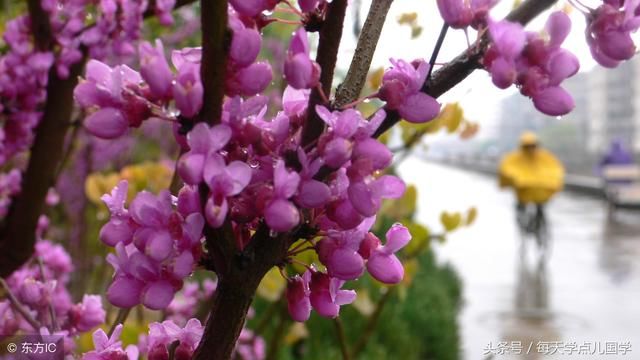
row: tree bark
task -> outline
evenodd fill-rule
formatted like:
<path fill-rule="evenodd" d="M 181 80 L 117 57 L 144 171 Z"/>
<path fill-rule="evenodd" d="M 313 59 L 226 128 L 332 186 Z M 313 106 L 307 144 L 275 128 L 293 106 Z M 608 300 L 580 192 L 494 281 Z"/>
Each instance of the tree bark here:
<path fill-rule="evenodd" d="M 247 247 L 241 252 L 234 256 L 226 273 L 220 279 L 211 311 L 202 339 L 194 355 L 194 360 L 223 360 L 230 359 L 238 338 L 246 320 L 246 315 L 255 295 L 257 288 L 265 274 L 274 266 L 284 263 L 290 242 L 290 237 L 284 234 L 271 238 L 267 225 L 261 225 Z"/>
<path fill-rule="evenodd" d="M 63 153 L 65 136 L 69 127 L 73 105 L 73 91 L 77 83 L 77 78 L 81 73 L 85 63 L 81 62 L 71 67 L 70 76 L 66 79 L 57 78 L 55 66 L 50 70 L 47 91 L 47 97 L 42 118 L 38 126 L 27 169 L 24 175 L 20 194 L 14 198 L 1 233 L 0 250 L 0 277 L 6 277 L 30 258 L 33 252 L 35 241 L 35 230 L 37 226 L 38 220 L 44 209 L 44 201 L 49 188 L 55 184 L 55 174 Z"/>
<path fill-rule="evenodd" d="M 388 12 L 394 0 L 374 0 L 370 7 L 368 15 L 357 42 L 357 46 L 344 82 L 337 88 L 334 106 L 338 108 L 353 102 L 357 99 L 364 86 L 371 64 L 386 18 Z"/>
<path fill-rule="evenodd" d="M 335 67 L 343 30 L 343 26 L 348 0 L 334 0 L 331 4 L 327 13 L 326 19 L 321 28 L 316 61 L 321 66 L 320 84 L 325 95 L 330 96 Z M 316 140 L 320 134 L 324 131 L 324 122 L 320 118 L 315 111 L 316 105 L 324 103 L 318 88 L 314 88 L 311 92 L 309 102 L 307 109 L 307 119 L 302 132 L 302 146 L 305 146 Z"/>

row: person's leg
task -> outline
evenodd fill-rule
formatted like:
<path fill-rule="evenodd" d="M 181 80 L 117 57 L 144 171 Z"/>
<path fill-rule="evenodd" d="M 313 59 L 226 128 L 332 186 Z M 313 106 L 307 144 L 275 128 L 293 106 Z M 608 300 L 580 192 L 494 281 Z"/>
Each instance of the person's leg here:
<path fill-rule="evenodd" d="M 520 228 L 521 229 L 526 230 L 527 226 L 527 217 L 526 210 L 527 206 L 526 204 L 519 201 L 518 201 L 516 205 L 516 215 L 518 224 Z"/>

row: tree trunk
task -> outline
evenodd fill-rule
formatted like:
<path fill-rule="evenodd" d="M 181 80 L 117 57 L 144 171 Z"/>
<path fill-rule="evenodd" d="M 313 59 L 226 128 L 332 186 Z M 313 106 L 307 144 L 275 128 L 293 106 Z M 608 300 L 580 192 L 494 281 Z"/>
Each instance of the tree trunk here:
<path fill-rule="evenodd" d="M 258 285 L 266 273 L 274 266 L 284 264 L 291 237 L 284 234 L 274 237 L 269 236 L 269 229 L 263 224 L 257 230 L 248 246 L 241 252 L 236 254 L 229 263 L 227 270 L 224 274 L 219 274 L 219 281 L 213 304 L 202 339 L 194 355 L 195 360 L 225 360 L 230 359 L 238 338 L 246 320 L 246 315 L 255 295 Z"/>

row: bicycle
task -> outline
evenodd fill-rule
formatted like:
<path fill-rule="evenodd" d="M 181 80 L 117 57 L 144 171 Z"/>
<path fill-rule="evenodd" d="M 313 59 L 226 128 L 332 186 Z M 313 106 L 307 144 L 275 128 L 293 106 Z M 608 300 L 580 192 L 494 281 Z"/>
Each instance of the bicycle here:
<path fill-rule="evenodd" d="M 529 235 L 534 237 L 539 248 L 545 255 L 549 245 L 549 233 L 543 204 L 525 203 L 518 203 L 516 207 L 517 223 L 522 234 Z"/>

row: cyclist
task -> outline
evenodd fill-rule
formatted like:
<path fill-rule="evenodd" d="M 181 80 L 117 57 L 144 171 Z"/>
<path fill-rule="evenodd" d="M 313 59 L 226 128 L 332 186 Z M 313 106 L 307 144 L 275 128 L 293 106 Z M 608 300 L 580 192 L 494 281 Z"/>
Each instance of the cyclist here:
<path fill-rule="evenodd" d="M 564 186 L 564 168 L 560 161 L 549 151 L 541 147 L 535 133 L 527 131 L 521 135 L 518 149 L 507 154 L 502 158 L 499 167 L 499 181 L 500 187 L 510 187 L 514 189 L 517 200 L 517 215 L 519 226 L 524 230 L 540 236 L 539 232 L 544 225 L 544 210 L 543 205 L 558 191 Z M 535 217 L 528 216 L 530 207 L 535 209 Z"/>

